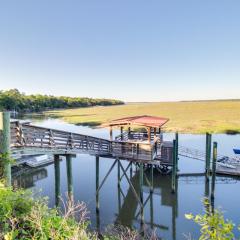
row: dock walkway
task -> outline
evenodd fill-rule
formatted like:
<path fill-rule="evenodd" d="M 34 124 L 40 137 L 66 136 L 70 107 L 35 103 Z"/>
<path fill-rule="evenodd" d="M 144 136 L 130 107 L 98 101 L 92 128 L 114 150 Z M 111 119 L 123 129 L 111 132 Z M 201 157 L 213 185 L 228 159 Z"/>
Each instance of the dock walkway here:
<path fill-rule="evenodd" d="M 97 156 L 103 156 L 124 159 L 131 161 L 147 162 L 150 164 L 160 165 L 160 163 L 171 165 L 172 159 L 172 144 L 169 142 L 165 142 L 156 144 L 156 152 L 154 156 L 151 156 L 152 152 L 138 146 L 138 144 L 116 141 L 118 140 L 111 140 L 65 131 L 42 127 L 30 124 L 29 122 L 11 121 L 11 149 L 12 155 L 16 158 L 23 155 L 38 154 L 76 154 L 85 153 Z"/>
<path fill-rule="evenodd" d="M 84 153 L 96 156 L 103 156 L 111 158 L 123 159 L 135 162 L 141 162 L 149 164 L 168 168 L 173 166 L 173 143 L 169 141 L 162 141 L 158 138 L 159 140 L 154 142 L 150 149 L 146 143 L 146 148 L 144 143 L 121 141 L 121 139 L 109 140 L 77 133 L 48 128 L 33 125 L 29 122 L 24 122 L 15 120 L 17 121 L 11 121 L 11 127 L 10 131 L 11 137 L 11 153 L 14 158 L 18 158 L 24 155 L 45 154 L 79 154 Z M 217 161 L 216 172 L 220 174 L 240 175 L 240 159 L 221 155 L 217 155 Z M 206 157 L 206 152 L 202 150 L 178 146 L 178 155 L 196 160 L 205 161 Z M 136 133 L 131 132 L 132 136 Z"/>

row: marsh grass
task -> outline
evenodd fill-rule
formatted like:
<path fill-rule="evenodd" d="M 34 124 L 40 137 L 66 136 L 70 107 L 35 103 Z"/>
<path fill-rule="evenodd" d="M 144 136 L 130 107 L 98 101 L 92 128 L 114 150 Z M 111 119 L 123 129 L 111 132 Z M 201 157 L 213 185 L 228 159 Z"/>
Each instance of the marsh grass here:
<path fill-rule="evenodd" d="M 143 103 L 133 103 L 124 105 L 103 107 L 95 107 L 60 110 L 45 112 L 45 115 L 62 119 L 67 122 L 72 124 L 95 127 L 100 126 L 101 124 L 114 119 L 123 117 L 139 115 L 149 115 L 166 117 L 171 120 L 165 125 L 164 129 L 169 132 L 194 133 L 206 133 L 204 132 L 235 134 L 240 133 L 240 100 L 229 101 L 221 101 L 177 102 Z"/>

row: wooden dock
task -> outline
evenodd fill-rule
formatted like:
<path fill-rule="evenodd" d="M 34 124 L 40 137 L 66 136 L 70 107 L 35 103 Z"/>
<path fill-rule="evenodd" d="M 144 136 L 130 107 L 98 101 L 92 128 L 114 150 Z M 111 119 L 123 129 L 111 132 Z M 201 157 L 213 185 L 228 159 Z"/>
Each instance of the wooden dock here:
<path fill-rule="evenodd" d="M 99 138 L 78 133 L 59 130 L 32 125 L 30 122 L 24 122 L 16 120 L 10 122 L 10 150 L 13 157 L 17 158 L 24 155 L 43 154 L 63 155 L 72 154 L 79 154 L 84 153 L 96 156 L 102 156 L 110 158 L 126 160 L 132 162 L 142 163 L 145 165 L 154 165 L 164 172 L 169 172 L 167 168 L 174 168 L 174 172 L 177 168 L 178 156 L 182 156 L 207 162 L 206 163 L 206 174 L 209 175 L 212 170 L 210 164 L 213 166 L 213 159 L 211 156 L 211 135 L 207 133 L 206 151 L 202 151 L 197 149 L 188 148 L 178 145 L 178 133 L 175 137 L 176 148 L 174 153 L 174 142 L 164 141 L 160 127 L 168 121 L 168 119 L 148 116 L 139 116 L 135 117 L 118 119 L 111 122 L 107 125 L 110 130 L 110 140 Z M 238 162 L 232 158 L 216 155 L 216 173 L 220 174 L 240 176 L 240 161 Z M 113 139 L 112 127 L 120 127 L 120 134 Z M 133 129 L 130 126 L 136 124 L 144 127 L 146 131 Z"/>
<path fill-rule="evenodd" d="M 136 161 L 159 165 L 162 163 L 172 165 L 172 151 L 171 153 L 172 146 L 170 142 L 160 142 L 158 138 L 153 141 L 153 143 L 141 142 L 136 141 L 132 142 L 121 141 L 117 138 L 114 140 L 110 140 L 89 136 L 71 132 L 47 128 L 34 125 L 18 121 L 11 121 L 11 150 L 12 154 L 15 158 L 22 155 L 33 154 L 78 154 L 85 153 L 97 156 L 103 156 L 128 160 L 129 161 Z M 136 133 L 132 131 L 130 135 L 136 137 Z"/>

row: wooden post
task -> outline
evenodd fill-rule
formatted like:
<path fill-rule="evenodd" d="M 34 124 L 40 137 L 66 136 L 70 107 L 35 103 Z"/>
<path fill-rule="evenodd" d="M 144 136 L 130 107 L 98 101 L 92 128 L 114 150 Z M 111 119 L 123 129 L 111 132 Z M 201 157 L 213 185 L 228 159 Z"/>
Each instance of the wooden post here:
<path fill-rule="evenodd" d="M 70 201 L 73 201 L 73 187 L 72 172 L 72 156 L 68 154 L 67 156 L 66 154 L 66 161 L 67 177 L 68 192 L 68 196 Z"/>
<path fill-rule="evenodd" d="M 208 179 L 207 175 L 205 175 L 205 189 L 204 194 L 205 198 L 208 198 L 209 200 L 209 177 Z"/>
<path fill-rule="evenodd" d="M 211 198 L 214 199 L 215 191 L 215 185 L 216 173 L 216 169 L 217 153 L 217 142 L 214 142 L 213 145 L 213 155 L 212 170 L 212 175 L 211 190 Z"/>
<path fill-rule="evenodd" d="M 112 126 L 110 126 L 110 141 L 114 140 L 113 139 L 113 133 Z"/>
<path fill-rule="evenodd" d="M 176 189 L 176 177 L 177 171 L 176 164 L 177 166 L 176 159 L 176 140 L 173 140 L 173 159 L 172 163 L 173 161 L 172 170 L 172 193 L 175 193 Z"/>
<path fill-rule="evenodd" d="M 150 193 L 153 193 L 154 185 L 153 187 L 154 181 L 154 171 L 153 164 L 151 164 L 151 184 Z"/>
<path fill-rule="evenodd" d="M 177 131 L 175 135 L 176 143 L 176 152 L 175 150 L 176 158 L 175 156 L 176 164 L 176 171 L 178 171 L 179 170 L 178 165 L 178 159 L 179 161 L 178 156 L 179 141 L 179 136 Z"/>
<path fill-rule="evenodd" d="M 206 157 L 205 161 L 206 161 L 205 165 L 205 169 L 207 177 L 209 177 L 210 173 L 210 168 L 211 152 L 211 146 L 212 138 L 211 134 L 207 133 L 206 134 Z"/>
<path fill-rule="evenodd" d="M 117 165 L 118 173 L 118 187 L 120 187 L 120 183 L 121 179 L 120 180 L 121 176 L 121 172 L 120 165 L 120 161 L 118 158 L 117 162 L 118 160 L 118 167 Z"/>
<path fill-rule="evenodd" d="M 123 140 L 123 126 L 120 127 L 121 140 Z"/>
<path fill-rule="evenodd" d="M 5 181 L 5 185 L 7 186 L 11 186 L 11 164 L 8 158 L 9 156 L 10 158 L 10 112 L 0 112 L 0 153 L 3 154 L 3 158 L 1 160 L 0 158 L 1 162 L 0 164 L 2 168 L 3 173 L 0 173 L 0 178 L 2 174 L 3 176 Z"/>
<path fill-rule="evenodd" d="M 121 206 L 121 185 L 120 187 L 121 181 L 121 170 L 120 165 L 120 161 L 118 158 L 118 165 L 117 167 L 118 171 L 117 175 L 118 179 L 117 181 L 118 181 L 117 187 L 118 185 L 118 211 L 120 214 Z"/>
<path fill-rule="evenodd" d="M 99 212 L 99 194 L 98 194 L 99 192 L 97 191 L 99 187 L 99 156 L 96 156 L 96 211 Z"/>
<path fill-rule="evenodd" d="M 99 232 L 100 228 L 100 217 L 99 208 L 100 210 L 99 203 L 99 190 L 98 192 L 99 184 L 99 156 L 96 156 L 96 227 Z"/>
<path fill-rule="evenodd" d="M 137 142 L 136 146 L 136 150 L 137 156 L 138 159 L 139 149 L 139 144 Z"/>
<path fill-rule="evenodd" d="M 140 190 L 140 201 L 142 206 L 139 208 L 141 208 L 140 212 L 141 210 L 141 224 L 143 224 L 144 220 L 144 211 L 143 207 L 144 209 L 143 202 L 143 173 L 144 175 L 143 170 L 143 164 L 141 161 L 140 166 L 140 170 L 139 168 L 140 172 L 139 178 Z"/>
<path fill-rule="evenodd" d="M 153 192 L 150 192 L 150 219 L 151 229 L 153 229 L 154 218 L 153 203 Z"/>
<path fill-rule="evenodd" d="M 154 128 L 154 138 L 156 138 L 156 132 L 157 132 L 156 128 Z"/>
<path fill-rule="evenodd" d="M 128 140 L 130 137 L 131 131 L 131 127 L 128 127 Z"/>
<path fill-rule="evenodd" d="M 149 127 L 148 130 L 148 141 L 150 144 L 151 140 L 151 127 Z"/>
<path fill-rule="evenodd" d="M 208 178 L 207 174 L 205 174 L 205 187 L 204 196 L 208 201 L 204 201 L 204 205 L 206 213 L 209 213 L 210 202 L 209 201 L 210 200 L 209 197 L 209 191 L 210 193 L 209 189 L 210 185 L 209 187 L 210 182 L 209 181 L 209 176 Z"/>
<path fill-rule="evenodd" d="M 151 180 L 150 195 L 150 219 L 151 227 L 153 230 L 153 199 L 154 183 L 154 171 L 153 164 L 151 164 Z"/>
<path fill-rule="evenodd" d="M 60 192 L 60 160 L 59 155 L 54 155 L 54 161 L 55 177 L 55 204 L 57 208 L 59 206 L 61 193 Z"/>
<path fill-rule="evenodd" d="M 164 141 L 163 140 L 162 133 L 161 132 L 161 128 L 159 128 L 159 134 L 160 142 Z"/>
<path fill-rule="evenodd" d="M 133 175 L 133 170 L 132 166 L 133 162 L 131 162 L 130 171 L 130 179 L 132 179 Z"/>

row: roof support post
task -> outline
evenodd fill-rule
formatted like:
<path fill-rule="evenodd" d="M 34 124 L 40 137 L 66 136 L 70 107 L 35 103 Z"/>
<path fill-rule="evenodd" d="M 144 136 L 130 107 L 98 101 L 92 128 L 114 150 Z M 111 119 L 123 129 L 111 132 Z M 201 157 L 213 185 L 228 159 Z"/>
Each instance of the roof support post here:
<path fill-rule="evenodd" d="M 110 141 L 114 140 L 113 139 L 113 133 L 112 126 L 110 126 Z"/>
<path fill-rule="evenodd" d="M 151 140 L 151 127 L 149 127 L 148 130 L 148 141 L 150 144 Z"/>
<path fill-rule="evenodd" d="M 121 140 L 123 140 L 123 126 L 120 127 Z"/>

